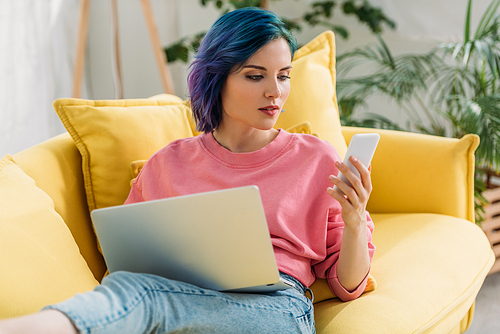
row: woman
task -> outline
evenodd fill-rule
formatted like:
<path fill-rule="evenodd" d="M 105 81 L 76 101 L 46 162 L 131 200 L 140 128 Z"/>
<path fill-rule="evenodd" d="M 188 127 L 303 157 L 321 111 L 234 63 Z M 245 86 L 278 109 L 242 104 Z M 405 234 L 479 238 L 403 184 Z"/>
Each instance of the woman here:
<path fill-rule="evenodd" d="M 364 290 L 374 250 L 371 240 L 373 225 L 365 210 L 371 187 L 369 171 L 354 158 L 353 162 L 361 176 L 357 177 L 342 164 L 336 150 L 329 144 L 309 135 L 292 134 L 274 128 L 290 90 L 291 61 L 296 48 L 296 42 L 279 18 L 271 12 L 257 9 L 244 9 L 225 14 L 213 25 L 200 46 L 198 55 L 192 65 L 188 80 L 192 109 L 202 135 L 173 142 L 151 157 L 134 183 L 126 204 L 142 201 L 247 185 L 257 185 L 260 190 L 281 277 L 293 284 L 295 288 L 266 294 L 242 294 L 217 292 L 151 275 L 121 272 L 110 274 L 94 291 L 79 295 L 59 304 L 50 306 L 37 314 L 0 323 L 0 333 L 22 332 L 31 333 L 154 333 L 177 332 L 214 333 L 314 333 L 313 304 L 304 294 L 316 278 L 326 278 L 333 292 L 343 300 L 356 299 Z M 339 170 L 352 182 L 352 188 L 336 178 Z M 333 189 L 336 184 L 347 196 Z"/>

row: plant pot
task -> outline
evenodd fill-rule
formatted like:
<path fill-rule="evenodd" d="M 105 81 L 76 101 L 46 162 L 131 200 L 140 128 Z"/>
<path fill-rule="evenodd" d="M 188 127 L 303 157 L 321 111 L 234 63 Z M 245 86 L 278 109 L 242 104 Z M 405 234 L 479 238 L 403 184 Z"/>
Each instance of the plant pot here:
<path fill-rule="evenodd" d="M 483 193 L 484 197 L 491 203 L 485 207 L 485 220 L 482 224 L 482 228 L 487 237 L 494 252 L 496 257 L 496 260 L 489 274 L 491 274 L 500 271 L 500 187 L 496 187 L 498 188 L 489 189 Z"/>

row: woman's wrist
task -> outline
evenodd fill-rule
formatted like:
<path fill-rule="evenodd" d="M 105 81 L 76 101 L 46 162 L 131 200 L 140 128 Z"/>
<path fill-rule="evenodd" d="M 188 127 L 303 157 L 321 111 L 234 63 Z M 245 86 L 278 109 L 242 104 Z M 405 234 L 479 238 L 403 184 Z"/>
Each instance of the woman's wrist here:
<path fill-rule="evenodd" d="M 344 223 L 344 233 L 348 232 L 352 234 L 353 235 L 361 235 L 361 233 L 366 233 L 367 225 L 368 224 L 366 219 L 361 219 L 356 223 L 350 223 L 348 224 Z"/>

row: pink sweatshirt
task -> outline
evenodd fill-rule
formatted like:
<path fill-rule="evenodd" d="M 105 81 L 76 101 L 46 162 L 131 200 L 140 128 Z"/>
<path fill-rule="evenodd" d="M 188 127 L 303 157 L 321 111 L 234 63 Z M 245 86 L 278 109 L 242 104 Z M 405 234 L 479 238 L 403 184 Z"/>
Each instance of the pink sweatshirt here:
<path fill-rule="evenodd" d="M 336 266 L 339 255 L 344 224 L 341 217 L 341 205 L 327 193 L 326 189 L 332 185 L 328 178 L 331 174 L 338 175 L 334 162 L 341 159 L 333 146 L 311 135 L 293 134 L 281 130 L 273 142 L 258 151 L 247 153 L 233 153 L 219 145 L 211 134 L 203 134 L 196 137 L 181 139 L 173 142 L 153 155 L 145 165 L 134 183 L 125 204 L 249 185 L 257 185 L 260 191 L 279 270 L 296 278 L 308 287 L 318 278 L 326 278 L 332 291 L 342 300 L 347 301 L 359 297 L 365 289 L 367 278 L 353 291 L 347 291 L 340 283 L 337 278 Z M 368 245 L 371 261 L 375 248 L 372 243 L 373 223 L 368 215 Z"/>

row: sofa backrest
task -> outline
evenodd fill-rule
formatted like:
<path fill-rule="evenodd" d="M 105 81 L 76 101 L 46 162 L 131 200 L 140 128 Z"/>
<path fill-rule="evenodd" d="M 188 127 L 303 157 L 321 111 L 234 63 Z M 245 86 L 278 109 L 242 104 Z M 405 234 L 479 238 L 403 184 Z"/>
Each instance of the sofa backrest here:
<path fill-rule="evenodd" d="M 447 215 L 468 220 L 474 222 L 475 218 L 474 199 L 474 183 L 475 161 L 474 153 L 479 143 L 479 137 L 473 134 L 469 134 L 460 139 L 449 138 L 397 131 L 363 128 L 343 127 L 342 131 L 347 143 L 355 133 L 377 132 L 381 136 L 378 147 L 372 162 L 372 171 L 371 176 L 373 188 L 367 209 L 371 213 L 433 213 Z"/>

